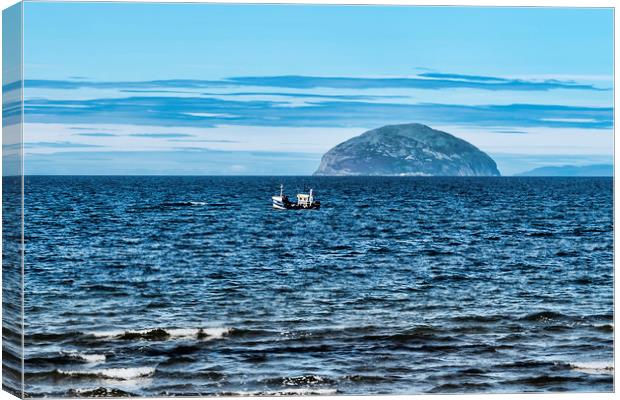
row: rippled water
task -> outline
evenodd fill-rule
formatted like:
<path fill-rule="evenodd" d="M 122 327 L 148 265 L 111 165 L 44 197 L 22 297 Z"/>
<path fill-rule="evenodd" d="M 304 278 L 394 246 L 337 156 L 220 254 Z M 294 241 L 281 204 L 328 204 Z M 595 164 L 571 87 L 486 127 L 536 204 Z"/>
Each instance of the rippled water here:
<path fill-rule="evenodd" d="M 26 391 L 29 396 L 182 395 L 215 394 L 354 394 L 443 392 L 613 391 L 613 255 L 612 180 L 607 178 L 388 178 L 166 177 L 27 177 L 26 182 L 26 377 Z M 290 196 L 305 185 L 313 186 L 324 206 L 319 211 L 275 211 L 269 201 L 282 181 Z"/>

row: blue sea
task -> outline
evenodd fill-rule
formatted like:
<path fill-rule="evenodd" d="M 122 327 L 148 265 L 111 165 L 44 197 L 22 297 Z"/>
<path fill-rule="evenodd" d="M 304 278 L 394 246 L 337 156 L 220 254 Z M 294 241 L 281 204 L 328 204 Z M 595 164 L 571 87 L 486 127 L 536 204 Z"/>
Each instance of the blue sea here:
<path fill-rule="evenodd" d="M 488 393 L 587 391 L 613 391 L 613 182 L 611 178 L 241 177 L 142 177 L 32 176 L 25 179 L 25 389 L 27 396 L 191 396 L 204 395 Z M 312 186 L 323 207 L 314 211 L 280 211 L 272 209 L 270 197 L 278 193 L 281 182 L 290 196 Z"/>

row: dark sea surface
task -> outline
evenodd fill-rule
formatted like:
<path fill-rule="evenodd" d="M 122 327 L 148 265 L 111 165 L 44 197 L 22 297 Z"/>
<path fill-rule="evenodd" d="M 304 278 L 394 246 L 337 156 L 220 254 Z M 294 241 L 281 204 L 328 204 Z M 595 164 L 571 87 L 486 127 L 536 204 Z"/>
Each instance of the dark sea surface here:
<path fill-rule="evenodd" d="M 28 396 L 75 396 L 255 394 L 385 394 L 497 392 L 613 391 L 613 186 L 611 178 L 409 178 L 265 177 L 26 177 L 25 389 Z M 318 211 L 273 211 L 270 198 L 282 182 L 289 197 L 311 185 L 324 206 Z"/>

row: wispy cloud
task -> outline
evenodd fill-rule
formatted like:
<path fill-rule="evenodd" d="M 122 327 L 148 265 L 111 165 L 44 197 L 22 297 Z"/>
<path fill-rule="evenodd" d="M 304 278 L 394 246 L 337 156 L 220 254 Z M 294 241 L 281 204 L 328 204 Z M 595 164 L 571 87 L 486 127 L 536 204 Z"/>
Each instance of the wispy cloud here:
<path fill-rule="evenodd" d="M 424 73 L 412 78 L 379 78 L 345 77 L 281 76 L 247 77 L 236 77 L 227 79 L 239 85 L 306 89 L 311 88 L 361 89 L 396 88 L 436 89 L 467 88 L 473 89 L 492 90 L 545 91 L 555 89 L 591 90 L 610 90 L 605 88 L 600 88 L 587 84 L 579 84 L 567 81 L 551 80 L 527 80 L 453 74 Z"/>
<path fill-rule="evenodd" d="M 117 136 L 116 134 L 100 132 L 88 132 L 86 133 L 81 133 L 75 134 L 76 136 L 93 137 L 113 137 Z"/>
<path fill-rule="evenodd" d="M 132 81 L 97 81 L 75 80 L 55 80 L 29 79 L 24 84 L 26 88 L 68 89 L 91 88 L 128 90 L 129 89 L 137 89 L 141 90 L 148 89 L 154 89 L 159 92 L 163 88 L 205 88 L 230 86 L 231 83 L 224 80 L 219 81 L 211 80 L 193 80 L 189 79 L 173 80 Z"/>
<path fill-rule="evenodd" d="M 194 143 L 242 143 L 239 141 L 234 140 L 218 139 L 170 139 L 167 141 L 171 142 L 175 142 Z"/>
<path fill-rule="evenodd" d="M 411 77 L 371 77 L 282 75 L 278 76 L 252 76 L 234 77 L 218 80 L 185 79 L 179 80 L 125 81 L 105 82 L 81 80 L 49 80 L 33 79 L 25 81 L 25 88 L 72 89 L 87 88 L 116 89 L 128 92 L 145 91 L 155 92 L 176 91 L 180 89 L 192 89 L 241 86 L 304 89 L 321 88 L 344 89 L 371 89 L 402 88 L 435 90 L 461 88 L 465 88 L 496 91 L 500 90 L 533 91 L 545 91 L 558 89 L 602 91 L 611 89 L 597 87 L 593 85 L 564 80 L 550 79 L 541 80 L 508 78 L 478 75 L 469 75 L 450 73 L 425 72 Z"/>
<path fill-rule="evenodd" d="M 191 134 L 177 133 L 136 133 L 134 134 L 129 134 L 128 136 L 136 137 L 151 138 L 164 139 L 175 138 L 191 137 L 195 136 Z"/>
<path fill-rule="evenodd" d="M 151 89 L 153 90 L 147 89 L 142 90 L 138 89 L 120 89 L 119 92 L 126 93 L 163 93 L 184 94 L 195 94 L 195 92 L 189 91 L 170 90 L 166 90 L 160 89 L 162 90 Z"/>
<path fill-rule="evenodd" d="M 52 142 L 44 142 L 29 142 L 23 144 L 25 148 L 67 148 L 86 148 L 101 147 L 105 147 L 103 146 L 94 144 L 90 144 L 76 143 L 64 141 Z"/>
<path fill-rule="evenodd" d="M 195 117 L 216 118 L 223 118 L 227 119 L 232 118 L 236 118 L 237 116 L 232 114 L 224 113 L 199 112 L 188 112 L 184 114 L 186 115 Z"/>
<path fill-rule="evenodd" d="M 245 92 L 223 93 L 208 93 L 201 93 L 207 96 L 231 97 L 246 96 L 266 96 L 271 97 L 275 96 L 280 97 L 285 97 L 305 99 L 305 98 L 326 99 L 351 100 L 369 100 L 392 99 L 406 98 L 408 96 L 396 95 L 335 95 L 331 94 L 309 93 L 272 92 Z"/>
<path fill-rule="evenodd" d="M 68 129 L 72 130 L 81 131 L 92 131 L 93 128 L 89 126 L 85 127 L 69 127 Z M 108 128 L 105 130 L 116 130 L 114 129 Z"/>
<path fill-rule="evenodd" d="M 515 81 L 515 79 L 510 79 L 497 77 L 476 75 L 457 74 L 453 73 L 446 73 L 428 72 L 426 73 L 418 74 L 418 76 L 429 78 L 438 79 L 450 79 L 463 80 L 477 82 L 508 82 Z"/>
<path fill-rule="evenodd" d="M 508 129 L 497 129 L 499 130 L 495 130 L 492 132 L 503 134 L 526 134 L 528 133 L 522 130 Z"/>
<path fill-rule="evenodd" d="M 315 101 L 299 106 L 273 101 L 238 101 L 196 97 L 169 97 L 136 97 L 81 100 L 30 100 L 26 102 L 26 114 L 30 122 L 77 124 L 82 123 L 121 123 L 144 125 L 210 127 L 223 124 L 265 126 L 299 126 L 320 127 L 379 126 L 383 124 L 409 122 L 414 121 L 433 124 L 454 124 L 478 126 L 511 127 L 552 127 L 611 128 L 613 124 L 613 107 L 586 107 L 532 104 L 488 105 L 462 105 L 427 103 L 413 104 L 383 103 L 356 101 Z M 139 134 L 145 137 L 163 137 L 159 134 Z"/>

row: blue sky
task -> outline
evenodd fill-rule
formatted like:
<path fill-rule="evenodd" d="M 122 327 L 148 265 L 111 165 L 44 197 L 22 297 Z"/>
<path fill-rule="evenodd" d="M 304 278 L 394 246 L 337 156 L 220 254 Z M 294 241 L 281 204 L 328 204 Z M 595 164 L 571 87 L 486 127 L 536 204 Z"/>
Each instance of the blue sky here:
<path fill-rule="evenodd" d="M 39 3 L 26 3 L 24 17 L 26 154 L 28 173 L 64 173 L 83 162 L 83 173 L 307 174 L 316 169 L 321 155 L 329 148 L 368 129 L 391 123 L 421 122 L 462 137 L 492 155 L 505 175 L 544 165 L 610 162 L 613 152 L 613 14 L 610 9 L 393 7 L 211 5 L 207 4 Z"/>

